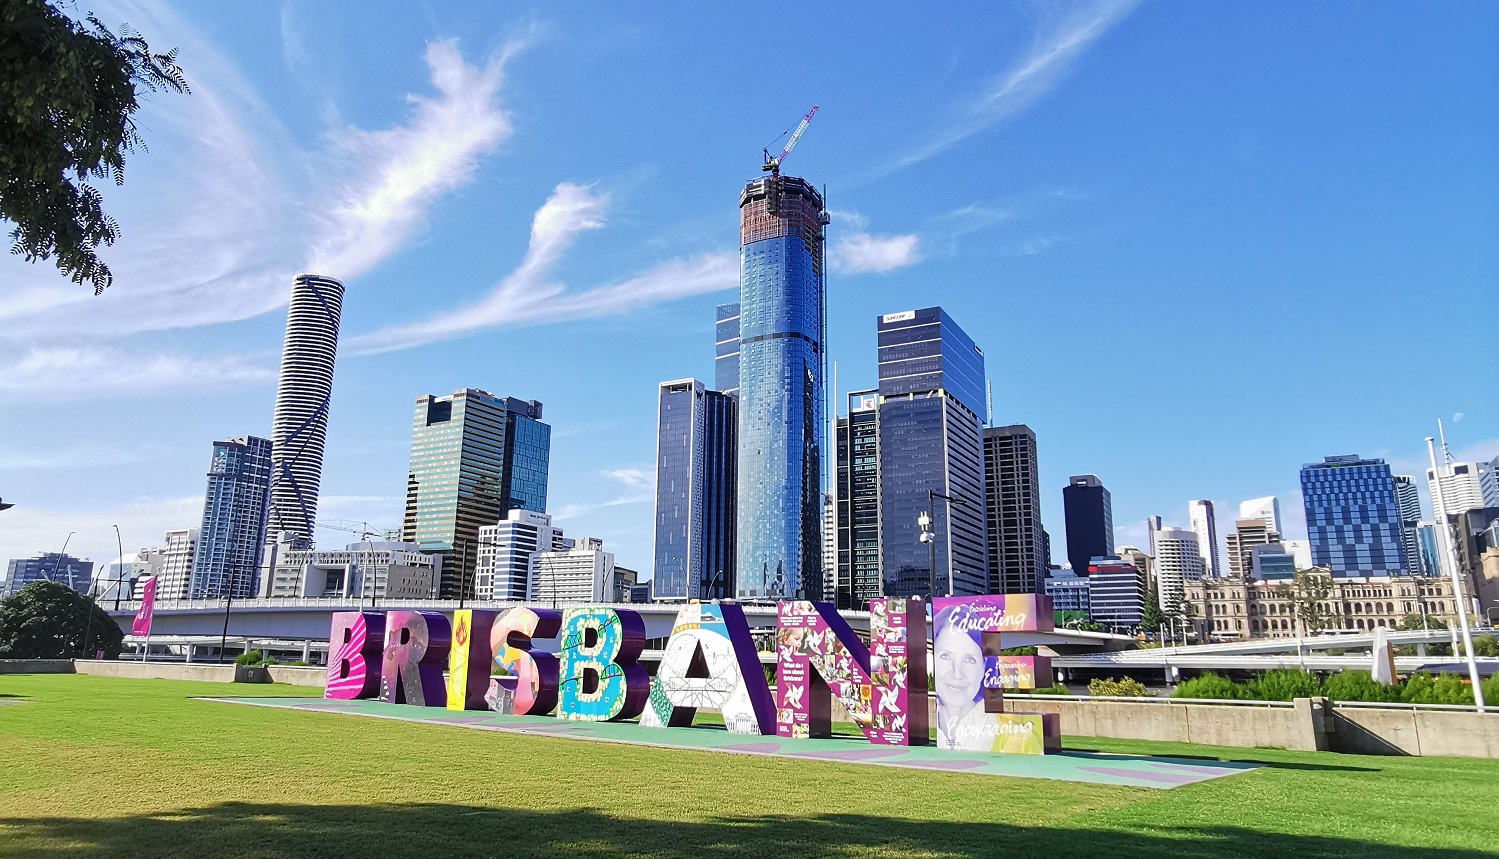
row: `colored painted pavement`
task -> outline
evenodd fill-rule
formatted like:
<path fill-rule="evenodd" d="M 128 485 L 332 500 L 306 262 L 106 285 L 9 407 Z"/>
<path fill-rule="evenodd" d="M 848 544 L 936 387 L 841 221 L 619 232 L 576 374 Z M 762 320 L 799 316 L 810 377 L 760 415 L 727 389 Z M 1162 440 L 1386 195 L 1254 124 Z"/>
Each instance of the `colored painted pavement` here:
<path fill-rule="evenodd" d="M 931 746 L 872 746 L 862 737 L 821 739 L 751 738 L 715 727 L 643 728 L 630 722 L 570 722 L 547 716 L 513 716 L 481 711 L 451 712 L 444 709 L 391 704 L 372 699 L 340 700 L 296 698 L 212 698 L 219 702 L 373 717 L 487 730 L 661 747 L 961 772 L 985 775 L 1048 779 L 1164 789 L 1240 773 L 1257 768 L 1249 764 L 1189 759 L 1115 755 L 1075 751 L 1044 755 L 1001 755 L 942 750 Z"/>

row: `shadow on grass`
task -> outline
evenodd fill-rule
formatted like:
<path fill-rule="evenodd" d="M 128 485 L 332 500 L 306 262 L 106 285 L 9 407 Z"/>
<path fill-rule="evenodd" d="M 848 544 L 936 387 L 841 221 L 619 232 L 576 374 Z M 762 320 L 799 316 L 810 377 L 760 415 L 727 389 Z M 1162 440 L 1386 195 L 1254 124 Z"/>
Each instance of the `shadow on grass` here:
<path fill-rule="evenodd" d="M 1076 827 L 1026 827 L 996 822 L 940 822 L 851 815 L 823 815 L 810 817 L 726 816 L 703 822 L 617 818 L 593 809 L 531 811 L 448 804 L 389 804 L 351 806 L 228 803 L 170 813 L 109 819 L 0 817 L 0 854 L 48 857 L 159 857 L 172 856 L 264 857 L 422 856 L 629 857 L 740 859 L 787 856 L 895 856 L 933 854 L 960 859 L 1003 855 L 1185 857 L 1192 859 L 1229 856 L 1460 858 L 1490 855 L 1473 851 L 1389 847 L 1353 839 L 1259 832 L 1232 826 L 1173 828 L 1164 825 L 1148 834 L 1087 828 L 1083 818 Z"/>
<path fill-rule="evenodd" d="M 1253 754 L 1252 749 L 1243 755 L 1220 756 L 1165 753 L 1151 756 L 1157 760 L 1189 762 L 1193 760 L 1250 764 L 1270 769 L 1317 771 L 1366 772 L 1382 772 L 1383 768 L 1375 767 L 1305 763 L 1267 760 Z M 1096 758 L 1121 760 L 1128 759 L 1139 759 L 1139 755 L 1106 752 L 1069 743 L 1061 754 L 1075 754 Z"/>

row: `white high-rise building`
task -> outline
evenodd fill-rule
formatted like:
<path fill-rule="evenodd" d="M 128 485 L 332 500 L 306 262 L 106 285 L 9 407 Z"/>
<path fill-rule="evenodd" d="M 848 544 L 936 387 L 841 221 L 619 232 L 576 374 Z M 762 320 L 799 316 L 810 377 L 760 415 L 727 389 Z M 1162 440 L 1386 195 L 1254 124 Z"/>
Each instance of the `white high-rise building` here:
<path fill-rule="evenodd" d="M 1247 500 L 1240 504 L 1238 519 L 1244 520 L 1251 519 L 1256 519 L 1264 521 L 1270 529 L 1278 534 L 1282 532 L 1282 522 L 1278 500 L 1275 495 Z"/>
<path fill-rule="evenodd" d="M 1152 553 L 1154 552 L 1154 545 L 1155 535 L 1163 526 L 1163 521 L 1161 516 L 1157 515 L 1148 516 L 1146 521 L 1148 538 L 1147 543 L 1148 550 Z"/>
<path fill-rule="evenodd" d="M 603 542 L 597 538 L 586 537 L 575 540 L 570 548 L 553 551 L 536 551 L 531 557 L 531 601 L 540 604 L 552 604 L 612 602 L 616 588 L 614 554 L 603 550 Z"/>
<path fill-rule="evenodd" d="M 155 597 L 160 600 L 187 599 L 189 594 L 199 533 L 198 527 L 165 532 L 166 543 L 162 553 L 162 560 Z"/>
<path fill-rule="evenodd" d="M 285 530 L 311 545 L 316 516 L 343 292 L 342 283 L 330 277 L 303 273 L 295 278 L 289 302 L 282 359 L 272 422 L 270 497 L 267 536 L 274 541 Z"/>
<path fill-rule="evenodd" d="M 151 575 L 159 575 L 162 571 L 165 560 L 164 550 L 157 548 L 143 548 L 135 553 L 129 553 L 97 569 L 94 574 L 93 591 L 97 602 L 102 603 L 118 599 L 131 600 L 136 581 Z"/>
<path fill-rule="evenodd" d="M 559 551 L 571 548 L 574 542 L 565 538 L 561 529 L 553 526 L 550 515 L 519 509 L 512 509 L 505 520 L 495 525 L 480 527 L 474 597 L 481 600 L 527 601 L 531 599 L 531 556 L 538 551 Z"/>
<path fill-rule="evenodd" d="M 1499 456 L 1489 463 L 1474 462 L 1457 462 L 1443 468 L 1441 487 L 1444 512 L 1449 516 L 1475 508 L 1499 506 Z M 1436 488 L 1436 476 L 1434 471 L 1428 467 L 1426 475 L 1435 508 Z"/>
<path fill-rule="evenodd" d="M 1153 563 L 1158 602 L 1163 612 L 1174 613 L 1180 610 L 1185 598 L 1185 583 L 1199 581 L 1204 577 L 1205 567 L 1196 532 L 1191 530 L 1166 527 L 1155 532 L 1155 552 Z"/>
<path fill-rule="evenodd" d="M 1215 578 L 1221 577 L 1222 573 L 1219 554 L 1214 505 L 1211 500 L 1191 500 L 1189 504 L 1189 516 L 1190 528 L 1197 535 L 1198 549 L 1203 561 L 1203 575 Z"/>
<path fill-rule="evenodd" d="M 1297 571 L 1313 568 L 1310 540 L 1281 540 L 1280 544 L 1286 552 L 1292 556 Z"/>
<path fill-rule="evenodd" d="M 420 552 L 418 545 L 411 543 L 374 541 L 350 544 L 341 550 L 292 550 L 281 556 L 267 595 L 271 597 L 324 597 L 333 596 L 364 601 L 389 599 L 400 600 L 432 599 L 436 596 L 443 555 Z"/>

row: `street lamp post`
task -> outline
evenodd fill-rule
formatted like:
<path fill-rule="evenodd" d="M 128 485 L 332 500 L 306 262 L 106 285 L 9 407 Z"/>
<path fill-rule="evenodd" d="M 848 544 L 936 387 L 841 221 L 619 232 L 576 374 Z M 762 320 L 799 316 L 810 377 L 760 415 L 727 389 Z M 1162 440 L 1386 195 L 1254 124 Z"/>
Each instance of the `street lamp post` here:
<path fill-rule="evenodd" d="M 71 538 L 77 532 L 69 532 L 65 540 L 61 550 L 56 557 L 54 562 L 52 574 L 49 580 L 55 582 L 57 577 L 62 558 L 66 555 L 66 551 Z M 70 583 L 72 577 L 70 567 Z"/>
<path fill-rule="evenodd" d="M 219 657 L 219 663 L 223 663 L 227 648 L 227 634 L 233 597 L 233 589 L 236 578 L 238 564 L 237 561 L 230 564 L 230 580 L 229 585 L 226 589 L 226 601 Z"/>
<path fill-rule="evenodd" d="M 924 514 L 918 516 L 918 525 L 920 529 L 919 542 L 926 543 L 929 549 L 929 596 L 934 599 L 937 594 L 936 587 L 936 541 L 934 511 L 934 500 L 941 497 L 951 505 L 967 506 L 968 502 L 964 498 L 950 496 L 928 488 L 928 507 Z M 952 595 L 953 585 L 951 557 L 949 558 L 947 595 Z"/>
<path fill-rule="evenodd" d="M 114 610 L 118 611 L 120 607 L 121 589 L 120 575 L 124 572 L 121 568 L 117 573 L 115 585 L 116 596 Z M 120 533 L 119 527 L 116 523 L 113 527 L 117 537 L 117 549 L 118 547 L 121 566 L 123 569 L 123 555 L 122 540 Z"/>

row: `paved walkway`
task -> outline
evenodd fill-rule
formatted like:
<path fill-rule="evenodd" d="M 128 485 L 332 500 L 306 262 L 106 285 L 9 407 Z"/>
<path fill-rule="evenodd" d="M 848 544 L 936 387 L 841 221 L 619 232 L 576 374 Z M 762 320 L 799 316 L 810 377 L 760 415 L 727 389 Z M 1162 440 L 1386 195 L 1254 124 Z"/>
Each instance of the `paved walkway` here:
<path fill-rule="evenodd" d="M 930 746 L 899 747 L 872 745 L 859 736 L 793 740 L 784 738 L 733 734 L 713 726 L 682 728 L 644 728 L 632 722 L 569 722 L 552 717 L 508 716 L 486 711 L 455 712 L 444 709 L 390 704 L 373 700 L 333 700 L 302 698 L 213 698 L 217 701 L 286 709 L 327 712 L 496 731 L 671 748 L 902 767 L 986 775 L 1050 779 L 1152 788 L 1170 788 L 1256 769 L 1250 764 L 1191 759 L 1119 755 L 1074 751 L 1041 756 L 983 754 L 943 750 Z"/>

